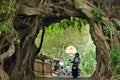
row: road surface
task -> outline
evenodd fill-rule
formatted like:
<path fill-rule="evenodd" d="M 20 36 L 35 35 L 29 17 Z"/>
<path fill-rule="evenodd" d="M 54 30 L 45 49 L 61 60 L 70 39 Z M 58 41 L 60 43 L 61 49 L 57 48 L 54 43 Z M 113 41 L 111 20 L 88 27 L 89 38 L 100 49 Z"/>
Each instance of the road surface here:
<path fill-rule="evenodd" d="M 60 76 L 62 77 L 57 76 L 59 77 L 53 77 L 41 78 L 37 78 L 34 80 L 90 80 L 89 77 L 79 77 L 76 79 L 74 79 L 71 77 Z"/>

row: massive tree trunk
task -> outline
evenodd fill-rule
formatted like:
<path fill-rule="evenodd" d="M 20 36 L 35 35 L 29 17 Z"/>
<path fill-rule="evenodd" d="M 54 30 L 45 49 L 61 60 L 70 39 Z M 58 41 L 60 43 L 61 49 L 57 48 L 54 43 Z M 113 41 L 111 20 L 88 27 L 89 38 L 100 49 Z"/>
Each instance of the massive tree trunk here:
<path fill-rule="evenodd" d="M 14 24 L 16 29 L 19 33 L 18 36 L 19 34 L 20 43 L 15 43 L 17 44 L 16 47 L 17 49 L 15 55 L 16 53 L 16 61 L 14 69 L 12 70 L 10 74 L 9 74 L 12 80 L 24 80 L 24 79 L 28 80 L 32 80 L 34 77 L 34 62 L 36 53 L 35 53 L 37 49 L 35 45 L 35 41 L 34 43 L 36 37 L 39 30 L 37 30 L 38 26 L 38 22 L 39 24 L 38 19 L 40 19 L 36 16 L 31 17 L 27 17 L 23 19 L 19 18 L 21 17 L 20 15 L 18 20 L 18 18 L 15 18 L 15 20 Z M 23 22 L 21 25 L 20 22 Z M 24 21 L 21 21 L 22 20 Z"/>
<path fill-rule="evenodd" d="M 90 26 L 94 28 L 94 31 L 93 29 L 91 33 L 93 41 L 96 46 L 96 56 L 97 64 L 96 69 L 94 73 L 91 78 L 92 80 L 96 79 L 94 80 L 114 80 L 114 76 L 113 74 L 112 76 L 113 72 L 110 67 L 111 66 L 110 55 L 108 50 L 110 49 L 110 45 L 109 44 L 105 39 L 105 37 L 103 33 L 103 30 L 100 30 L 103 28 L 101 26 L 96 24 L 97 23 L 94 23 Z"/>
<path fill-rule="evenodd" d="M 110 54 L 109 54 L 108 50 L 117 45 L 120 44 L 120 37 L 117 35 L 116 30 L 113 26 L 109 19 L 105 14 L 104 12 L 103 12 L 98 8 L 86 1 L 80 0 L 57 0 L 53 1 L 49 0 L 42 1 L 44 0 L 36 0 L 36 2 L 32 1 L 34 0 L 29 0 L 31 1 L 24 3 L 24 5 L 21 4 L 21 5 L 17 14 L 15 17 L 14 21 L 14 25 L 15 29 L 18 33 L 18 41 L 14 43 L 16 47 L 13 55 L 5 61 L 5 70 L 9 75 L 11 80 L 32 80 L 34 77 L 34 61 L 39 51 L 42 46 L 42 42 L 41 43 L 40 47 L 37 49 L 34 43 L 36 37 L 38 33 L 39 29 L 43 29 L 43 32 L 42 37 L 44 34 L 44 27 L 51 24 L 52 23 L 58 22 L 63 19 L 68 19 L 71 17 L 70 16 L 87 19 L 90 24 L 90 31 L 94 44 L 95 42 L 96 48 L 96 56 L 97 66 L 96 70 L 92 76 L 91 77 L 92 80 L 114 80 L 114 76 L 112 71 L 111 68 Z M 98 16 L 95 16 L 93 12 L 95 10 L 97 10 L 99 16 L 99 13 L 103 15 L 100 17 L 100 21 L 97 21 Z M 110 30 L 108 34 L 105 33 L 104 28 L 108 28 Z M 41 40 L 42 41 L 43 41 L 43 36 Z M 3 50 L 1 53 L 4 52 Z M 7 75 L 6 75 L 7 77 L 9 76 Z M 0 59 L 1 61 L 1 57 Z"/>
<path fill-rule="evenodd" d="M 109 26 L 109 29 L 110 31 L 106 37 L 105 33 L 103 29 L 104 29 L 104 26 L 102 26 L 99 25 L 94 23 L 94 24 L 91 25 L 95 28 L 94 29 L 92 33 L 91 31 L 92 37 L 92 38 L 96 46 L 96 54 L 97 66 L 96 70 L 91 78 L 93 79 L 102 80 L 113 80 L 115 79 L 115 75 L 113 75 L 114 73 L 112 69 L 111 68 L 111 63 L 112 63 L 110 59 L 110 54 L 109 50 L 114 48 L 119 49 L 120 49 L 119 44 L 120 46 L 120 40 L 119 40 L 120 38 L 118 34 L 116 34 L 117 30 L 112 25 L 108 24 L 107 24 L 108 22 L 109 24 L 109 20 L 107 23 L 106 22 L 104 22 L 104 25 L 106 24 L 106 26 L 106 27 Z"/>

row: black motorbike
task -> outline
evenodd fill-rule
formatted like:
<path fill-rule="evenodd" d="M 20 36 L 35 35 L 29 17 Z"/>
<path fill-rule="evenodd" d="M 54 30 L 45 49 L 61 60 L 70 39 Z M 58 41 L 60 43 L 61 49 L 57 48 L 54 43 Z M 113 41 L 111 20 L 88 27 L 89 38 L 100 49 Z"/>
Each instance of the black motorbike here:
<path fill-rule="evenodd" d="M 78 67 L 78 65 L 77 67 L 74 63 L 72 66 L 72 74 L 73 78 L 77 78 L 80 74 L 80 69 Z"/>

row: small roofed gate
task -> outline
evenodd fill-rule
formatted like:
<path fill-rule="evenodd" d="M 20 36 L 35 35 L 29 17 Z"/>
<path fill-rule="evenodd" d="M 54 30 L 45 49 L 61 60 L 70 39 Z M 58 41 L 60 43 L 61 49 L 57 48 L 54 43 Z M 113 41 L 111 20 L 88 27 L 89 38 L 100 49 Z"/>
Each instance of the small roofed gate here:
<path fill-rule="evenodd" d="M 34 64 L 34 68 L 35 76 L 40 77 L 47 77 L 52 76 L 52 63 L 51 62 L 47 62 L 40 60 L 36 59 Z"/>

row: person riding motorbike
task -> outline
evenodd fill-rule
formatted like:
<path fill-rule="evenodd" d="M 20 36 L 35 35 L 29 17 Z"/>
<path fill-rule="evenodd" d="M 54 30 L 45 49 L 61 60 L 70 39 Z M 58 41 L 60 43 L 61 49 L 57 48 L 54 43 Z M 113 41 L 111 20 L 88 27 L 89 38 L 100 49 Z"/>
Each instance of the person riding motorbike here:
<path fill-rule="evenodd" d="M 73 63 L 72 68 L 72 74 L 73 78 L 77 78 L 78 77 L 80 72 L 79 68 L 80 60 L 79 53 L 77 53 L 79 52 L 75 53 L 75 57 L 74 57 L 73 61 L 70 62 Z"/>

